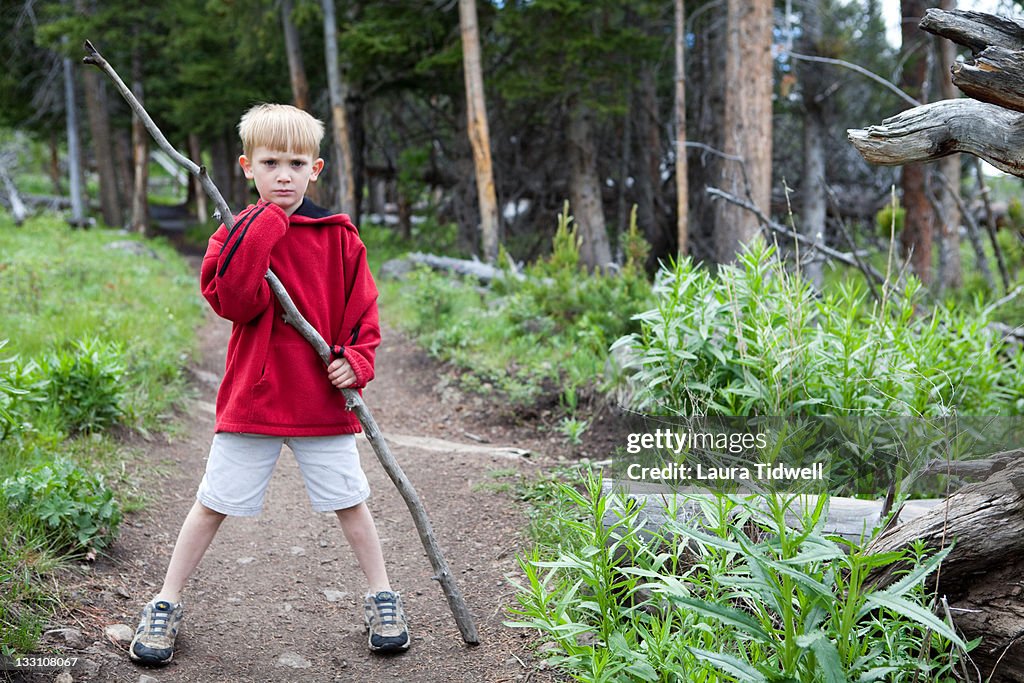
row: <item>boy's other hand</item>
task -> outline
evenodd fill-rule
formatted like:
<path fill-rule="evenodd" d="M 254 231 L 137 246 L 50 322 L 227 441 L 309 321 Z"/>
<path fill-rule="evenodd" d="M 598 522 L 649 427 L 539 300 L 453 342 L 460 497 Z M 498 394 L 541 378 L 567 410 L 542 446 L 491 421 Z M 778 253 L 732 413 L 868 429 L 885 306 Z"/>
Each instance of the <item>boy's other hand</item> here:
<path fill-rule="evenodd" d="M 327 369 L 328 377 L 332 384 L 338 389 L 342 389 L 347 388 L 355 384 L 356 378 L 354 371 L 348 361 L 343 358 L 338 358 L 331 362 Z"/>

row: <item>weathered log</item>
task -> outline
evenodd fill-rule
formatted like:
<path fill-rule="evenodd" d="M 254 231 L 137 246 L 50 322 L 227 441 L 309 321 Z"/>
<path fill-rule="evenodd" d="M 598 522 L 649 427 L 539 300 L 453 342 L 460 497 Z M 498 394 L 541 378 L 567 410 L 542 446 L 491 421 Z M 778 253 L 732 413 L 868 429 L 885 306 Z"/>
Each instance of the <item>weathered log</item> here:
<path fill-rule="evenodd" d="M 919 24 L 921 29 L 969 48 L 976 54 L 990 47 L 1001 47 L 1010 50 L 1018 50 L 1024 48 L 1024 25 L 1012 19 L 969 10 L 952 10 L 928 9 Z"/>
<path fill-rule="evenodd" d="M 522 280 L 525 276 L 517 272 L 504 270 L 493 265 L 475 260 L 466 260 L 417 252 L 407 254 L 406 259 L 418 265 L 424 265 L 434 270 L 454 273 L 461 276 L 475 278 L 485 285 L 494 280 L 510 277 Z"/>
<path fill-rule="evenodd" d="M 991 47 L 986 49 L 977 56 L 973 64 L 966 62 L 955 64 L 951 70 L 953 84 L 970 97 L 1016 111 L 1024 112 L 1024 52 L 997 47 Z"/>
<path fill-rule="evenodd" d="M 468 644 L 479 644 L 479 637 L 475 622 L 456 583 L 433 532 L 432 525 L 417 492 L 402 470 L 383 437 L 375 420 L 357 390 L 342 389 L 348 408 L 357 415 L 366 436 L 383 468 L 402 496 L 411 514 L 422 543 L 440 584 L 464 641 Z M 198 179 L 207 193 L 216 204 L 220 219 L 230 228 L 233 224 L 233 215 L 219 190 L 206 173 L 205 168 L 197 165 L 174 149 L 138 100 L 127 87 L 113 68 L 90 42 L 86 40 L 85 47 L 88 53 L 83 61 L 98 67 L 112 79 L 122 96 L 136 115 L 140 118 L 159 146 L 173 159 Z M 330 361 L 330 347 L 302 315 L 276 275 L 268 269 L 265 278 L 284 311 L 284 321 L 291 325 L 313 346 L 321 360 L 326 364 Z"/>
<path fill-rule="evenodd" d="M 668 522 L 685 523 L 701 515 L 700 501 L 719 495 L 702 490 L 672 491 L 663 485 L 608 479 L 603 482 L 603 493 L 611 498 L 611 505 L 603 521 L 606 527 L 615 524 L 629 499 L 643 506 L 638 515 L 642 526 L 636 531 L 646 538 L 665 533 Z M 837 496 L 829 498 L 827 518 L 822 523 L 821 532 L 830 535 L 837 535 L 854 542 L 863 542 L 882 521 L 884 500 L 864 500 Z M 814 509 L 818 501 L 818 495 L 808 494 L 792 497 L 786 519 L 788 524 L 798 528 L 805 512 Z M 942 503 L 940 499 L 908 500 L 898 513 L 898 522 L 905 522 L 921 516 Z M 727 494 L 738 501 L 743 494 Z"/>
<path fill-rule="evenodd" d="M 965 99 L 940 101 L 907 110 L 866 129 L 851 129 L 847 131 L 848 138 L 861 155 L 869 162 L 882 165 L 899 165 L 930 161 L 958 152 L 966 152 L 982 158 L 1003 171 L 1024 178 L 1024 115 L 992 104 Z"/>
<path fill-rule="evenodd" d="M 946 596 L 955 623 L 968 639 L 982 637 L 982 643 L 971 655 L 986 680 L 999 681 L 1024 682 L 1024 612 L 1022 572 L 1024 568 L 1024 449 L 999 455 L 1004 464 L 983 482 L 969 485 L 949 497 L 945 504 L 883 533 L 868 547 L 872 553 L 907 549 L 919 540 L 932 549 L 955 545 L 933 580 L 940 596 Z M 880 586 L 899 579 L 894 567 L 890 567 L 873 578 Z"/>

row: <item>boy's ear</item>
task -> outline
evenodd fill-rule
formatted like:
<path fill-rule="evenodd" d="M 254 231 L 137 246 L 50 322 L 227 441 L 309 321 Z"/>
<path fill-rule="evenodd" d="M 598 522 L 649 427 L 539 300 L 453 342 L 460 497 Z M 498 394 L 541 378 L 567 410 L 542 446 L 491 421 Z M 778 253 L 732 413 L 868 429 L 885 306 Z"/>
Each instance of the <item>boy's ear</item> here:
<path fill-rule="evenodd" d="M 312 165 L 312 172 L 310 178 L 311 181 L 316 181 L 318 176 L 322 171 L 325 165 L 325 161 L 321 158 L 317 158 Z"/>
<path fill-rule="evenodd" d="M 244 175 L 246 179 L 253 179 L 254 175 L 252 170 L 251 163 L 247 156 L 243 154 L 238 158 L 238 162 L 243 171 Z"/>

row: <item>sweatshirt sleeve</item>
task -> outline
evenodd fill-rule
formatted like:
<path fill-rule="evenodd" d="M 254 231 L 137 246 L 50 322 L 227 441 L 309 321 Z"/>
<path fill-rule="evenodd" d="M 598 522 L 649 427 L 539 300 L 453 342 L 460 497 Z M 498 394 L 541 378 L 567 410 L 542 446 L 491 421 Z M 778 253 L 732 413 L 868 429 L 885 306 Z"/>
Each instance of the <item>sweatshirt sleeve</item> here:
<path fill-rule="evenodd" d="M 362 389 L 374 378 L 375 352 L 381 341 L 377 300 L 378 292 L 367 262 L 365 245 L 355 235 L 353 229 L 349 252 L 345 259 L 347 305 L 342 328 L 342 338 L 335 341 L 335 348 L 348 361 L 356 376 L 356 383 L 353 388 Z"/>
<path fill-rule="evenodd" d="M 274 247 L 287 231 L 289 217 L 277 205 L 260 200 L 237 217 L 233 227 L 229 232 L 223 224 L 210 239 L 201 270 L 201 283 L 202 293 L 217 314 L 231 321 L 244 324 L 254 319 L 272 303 L 272 294 L 264 276 L 270 265 L 270 256 Z"/>

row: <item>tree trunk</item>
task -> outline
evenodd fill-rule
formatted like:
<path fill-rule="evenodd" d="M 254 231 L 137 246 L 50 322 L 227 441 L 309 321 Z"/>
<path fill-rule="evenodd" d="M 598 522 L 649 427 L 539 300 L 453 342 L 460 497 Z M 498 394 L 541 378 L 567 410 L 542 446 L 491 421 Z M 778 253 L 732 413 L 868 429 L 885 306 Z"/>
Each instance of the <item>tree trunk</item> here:
<path fill-rule="evenodd" d="M 939 171 L 946 179 L 945 186 L 941 190 L 941 215 L 937 217 L 940 226 L 939 233 L 939 263 L 938 282 L 940 290 L 957 289 L 962 285 L 963 278 L 960 254 L 960 243 L 959 230 L 961 219 L 957 198 L 951 195 L 950 190 L 959 194 L 961 182 L 961 159 L 958 153 L 945 158 L 939 162 Z M 956 46 L 949 41 L 934 38 L 939 56 L 939 90 L 942 99 L 954 99 L 958 97 L 958 92 L 950 77 L 951 70 L 956 63 Z M 948 11 L 956 8 L 956 0 L 942 0 L 941 8 Z"/>
<path fill-rule="evenodd" d="M 674 114 L 676 135 L 675 146 L 675 167 L 677 198 L 676 215 L 677 253 L 681 256 L 686 256 L 688 245 L 688 172 L 686 142 L 686 86 L 685 63 L 685 0 L 675 0 L 675 110 Z"/>
<path fill-rule="evenodd" d="M 298 30 L 292 20 L 293 0 L 282 0 L 281 5 L 283 32 L 294 106 L 305 111 L 309 111 L 309 89 L 300 46 Z"/>
<path fill-rule="evenodd" d="M 115 149 L 113 144 L 105 98 L 102 92 L 100 76 L 95 70 L 83 70 L 83 82 L 87 112 L 94 153 L 97 166 L 101 211 L 104 222 L 107 226 L 119 228 L 123 226 L 124 222 L 118 190 L 115 162 Z"/>
<path fill-rule="evenodd" d="M 484 93 L 479 35 L 475 0 L 459 0 L 459 11 L 467 108 L 468 136 L 472 147 L 480 217 L 481 245 L 484 259 L 491 264 L 497 261 L 499 246 L 499 218 L 491 156 L 486 104 Z"/>
<path fill-rule="evenodd" d="M 902 204 L 905 212 L 901 243 L 904 257 L 909 259 L 913 272 L 924 284 L 932 281 L 933 224 L 933 211 L 927 198 L 926 185 L 927 169 L 919 165 L 908 165 L 902 170 Z M 904 61 L 900 87 L 911 96 L 923 102 L 927 100 L 927 93 L 922 92 L 927 74 L 927 67 L 925 35 L 918 27 L 918 23 L 923 16 L 926 8 L 926 0 L 901 0 L 901 32 L 902 38 L 901 57 Z"/>
<path fill-rule="evenodd" d="M 55 196 L 63 196 L 63 191 L 61 183 L 61 178 L 59 158 L 59 149 L 57 137 L 57 133 L 52 129 L 49 136 L 49 162 L 46 166 L 53 190 Z"/>
<path fill-rule="evenodd" d="M 229 153 L 225 135 L 219 133 L 213 137 L 211 147 L 212 169 L 211 178 L 219 187 L 224 188 L 225 198 L 232 206 L 239 206 L 244 208 L 247 204 L 238 204 L 231 193 L 234 184 L 232 180 L 232 166 L 235 162 L 233 156 Z"/>
<path fill-rule="evenodd" d="M 351 215 L 352 220 L 358 222 L 359 218 L 356 214 L 356 204 L 351 146 L 346 109 L 347 85 L 341 76 L 337 45 L 337 26 L 334 0 L 323 0 L 325 55 L 330 103 L 332 114 L 332 128 L 335 174 L 338 184 L 338 200 L 340 212 Z"/>
<path fill-rule="evenodd" d="M 299 33 L 292 19 L 293 7 L 293 0 L 281 0 L 282 23 L 286 56 L 288 64 L 293 101 L 294 106 L 305 111 L 310 111 L 309 92 L 308 80 L 302 56 Z M 316 182 L 311 182 L 307 189 L 306 196 L 315 202 L 321 202 Z M 197 197 L 204 197 L 203 193 L 199 193 Z"/>
<path fill-rule="evenodd" d="M 801 184 L 800 231 L 815 243 L 826 244 L 826 160 L 825 143 L 827 131 L 823 97 L 825 89 L 823 65 L 813 62 L 800 62 L 797 74 L 802 87 L 803 103 L 803 175 Z M 820 45 L 823 38 L 821 28 L 821 0 L 808 0 L 804 7 L 802 54 L 821 55 Z M 819 253 L 813 250 L 809 252 L 801 251 L 802 271 L 805 278 L 820 290 L 823 283 L 823 259 Z"/>
<path fill-rule="evenodd" d="M 72 63 L 69 58 L 64 58 L 63 62 L 66 120 L 66 128 L 68 144 L 68 164 L 71 207 L 72 212 L 69 221 L 72 226 L 82 228 L 87 226 L 85 211 L 86 202 L 85 195 L 85 187 L 82 175 L 81 149 L 78 128 L 77 104 L 75 94 L 74 76 Z"/>
<path fill-rule="evenodd" d="M 650 245 L 652 254 L 666 254 L 669 249 L 667 236 L 658 219 L 657 201 L 660 185 L 661 143 L 659 127 L 657 88 L 654 62 L 644 62 L 640 68 L 640 75 L 637 82 L 635 99 L 638 105 L 633 111 L 636 139 L 636 162 L 633 172 L 639 228 Z"/>
<path fill-rule="evenodd" d="M 726 46 L 726 83 L 737 85 L 726 89 L 723 123 L 725 152 L 743 160 L 727 162 L 724 189 L 740 197 L 745 197 L 766 214 L 770 213 L 772 141 L 772 79 L 773 61 L 771 56 L 773 3 L 769 0 L 727 0 L 728 22 Z M 720 202 L 715 225 L 715 240 L 717 259 L 721 264 L 733 261 L 739 249 L 759 232 L 759 226 L 752 214 L 736 206 Z"/>
<path fill-rule="evenodd" d="M 134 177 L 132 200 L 132 209 L 130 230 L 139 234 L 146 235 L 150 233 L 148 210 L 148 197 L 149 137 L 141 118 L 133 113 L 132 124 L 132 138 Z M 144 102 L 143 93 L 141 55 L 136 50 L 132 57 L 133 94 L 140 102 Z"/>
<path fill-rule="evenodd" d="M 207 201 L 207 197 L 197 177 L 192 175 L 190 188 L 194 191 L 196 221 L 201 224 L 206 223 L 210 217 Z M 200 140 L 198 135 L 191 132 L 188 136 L 189 154 L 196 164 L 202 166 L 202 152 Z"/>
<path fill-rule="evenodd" d="M 611 262 L 611 252 L 605 224 L 600 181 L 597 168 L 597 153 L 591 124 L 592 112 L 584 105 L 575 100 L 570 105 L 567 154 L 570 168 L 570 200 L 578 238 L 580 242 L 580 261 L 589 269 L 602 268 Z"/>
<path fill-rule="evenodd" d="M 688 19 L 687 34 L 694 37 L 693 57 L 688 64 L 688 91 L 692 94 L 688 106 L 688 139 L 705 146 L 688 157 L 690 228 L 689 233 L 690 251 L 697 259 L 713 262 L 716 258 L 714 246 L 714 227 L 720 206 L 704 189 L 710 186 L 719 186 L 724 162 L 721 156 L 708 150 L 723 149 L 722 114 L 724 110 L 725 83 L 721 76 L 725 70 L 726 52 L 721 49 L 726 33 L 726 21 L 711 11 L 700 15 L 694 14 Z"/>

